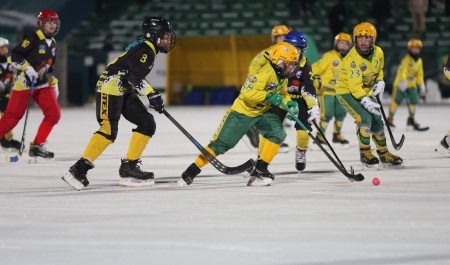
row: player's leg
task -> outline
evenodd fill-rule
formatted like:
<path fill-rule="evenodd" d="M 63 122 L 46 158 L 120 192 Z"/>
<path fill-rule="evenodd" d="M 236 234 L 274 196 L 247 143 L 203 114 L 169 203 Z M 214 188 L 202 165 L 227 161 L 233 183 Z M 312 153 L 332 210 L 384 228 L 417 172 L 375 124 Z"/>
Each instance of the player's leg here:
<path fill-rule="evenodd" d="M 118 131 L 118 124 L 121 115 L 123 103 L 123 96 L 114 96 L 96 92 L 96 115 L 100 128 L 93 135 L 89 141 L 80 159 L 75 164 L 71 166 L 68 173 L 62 179 L 75 189 L 79 190 L 90 185 L 86 175 L 88 171 L 94 167 L 93 163 L 104 150 L 116 139 Z"/>
<path fill-rule="evenodd" d="M 123 96 L 124 101 L 122 111 L 124 118 L 137 126 L 133 131 L 125 158 L 121 160 L 121 165 L 119 169 L 119 174 L 121 178 L 119 184 L 126 186 L 150 186 L 154 185 L 154 173 L 145 171 L 140 168 L 142 153 L 146 148 L 149 141 L 156 131 L 156 124 L 153 115 L 149 113 L 146 107 L 139 98 L 136 93 L 131 93 Z"/>
<path fill-rule="evenodd" d="M 61 115 L 60 111 L 60 107 L 57 101 L 56 96 L 52 87 L 44 87 L 46 88 L 38 89 L 34 90 L 32 97 L 41 109 L 44 115 L 33 142 L 31 142 L 29 150 L 29 155 L 31 159 L 32 157 L 32 162 L 37 162 L 36 158 L 53 159 L 54 157 L 54 153 L 47 150 L 44 145 L 45 145 L 46 141 L 54 126 L 59 122 Z"/>

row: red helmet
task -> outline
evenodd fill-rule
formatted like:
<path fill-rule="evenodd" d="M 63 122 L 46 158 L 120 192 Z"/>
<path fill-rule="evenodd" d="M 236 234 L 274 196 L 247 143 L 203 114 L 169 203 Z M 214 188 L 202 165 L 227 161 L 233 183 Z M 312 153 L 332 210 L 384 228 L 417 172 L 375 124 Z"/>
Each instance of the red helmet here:
<path fill-rule="evenodd" d="M 58 14 L 54 11 L 53 10 L 43 9 L 38 15 L 37 25 L 44 33 L 47 37 L 52 37 L 56 35 L 59 31 L 60 26 L 60 22 Z M 52 21 L 56 22 L 56 27 L 53 33 L 51 33 L 45 32 L 44 27 L 46 21 Z"/>

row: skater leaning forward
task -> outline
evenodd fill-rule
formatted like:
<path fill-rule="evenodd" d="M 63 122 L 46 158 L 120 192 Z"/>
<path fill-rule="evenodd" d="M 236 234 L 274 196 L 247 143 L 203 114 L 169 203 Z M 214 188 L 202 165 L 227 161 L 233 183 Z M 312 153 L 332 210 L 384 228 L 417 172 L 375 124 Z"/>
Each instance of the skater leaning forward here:
<path fill-rule="evenodd" d="M 121 185 L 130 186 L 149 186 L 154 184 L 154 174 L 142 170 L 138 164 L 142 163 L 140 158 L 150 139 L 155 133 L 156 125 L 153 115 L 149 113 L 147 109 L 138 96 L 147 96 L 150 107 L 162 114 L 164 107 L 164 103 L 160 94 L 154 91 L 150 84 L 145 79 L 151 70 L 158 52 L 168 53 L 174 46 L 176 37 L 169 22 L 162 17 L 146 17 L 142 25 L 143 35 L 139 37 L 129 45 L 124 53 L 110 63 L 100 77 L 96 89 L 96 115 L 100 128 L 93 134 L 80 159 L 70 168 L 68 173 L 62 179 L 75 189 L 80 190 L 87 186 L 89 182 L 86 176 L 88 170 L 94 167 L 93 161 L 117 138 L 119 120 L 122 115 L 127 120 L 137 126 L 133 131 L 125 159 L 121 159 L 121 164 L 119 171 Z"/>
<path fill-rule="evenodd" d="M 374 96 L 378 95 L 384 91 L 385 84 L 383 80 L 384 53 L 381 48 L 375 45 L 377 33 L 375 27 L 370 23 L 364 22 L 355 26 L 353 34 L 355 45 L 344 59 L 343 64 L 336 87 L 336 95 L 339 101 L 347 111 L 356 121 L 357 137 L 359 142 L 360 152 L 360 159 L 363 164 L 367 166 L 372 166 L 376 165 L 380 162 L 387 165 L 393 165 L 397 166 L 403 163 L 401 158 L 390 153 L 387 148 L 383 122 L 380 115 L 379 107 Z M 379 159 L 374 156 L 370 148 L 370 137 L 374 141 Z"/>
<path fill-rule="evenodd" d="M 268 185 L 273 181 L 274 177 L 268 170 L 268 166 L 272 160 L 277 155 L 281 143 L 286 139 L 286 134 L 281 120 L 276 114 L 270 111 L 271 105 L 280 106 L 281 102 L 285 102 L 297 115 L 298 111 L 298 104 L 291 100 L 287 92 L 287 88 L 288 78 L 297 72 L 299 53 L 295 47 L 285 42 L 281 42 L 274 45 L 269 54 L 269 59 L 270 63 L 266 64 L 253 75 L 248 77 L 241 89 L 238 97 L 227 111 L 211 142 L 205 149 L 210 153 L 215 156 L 223 154 L 234 147 L 252 126 L 255 126 L 260 134 L 267 139 L 262 149 L 262 153 L 256 163 L 255 167 L 250 175 L 251 177 L 247 184 L 249 186 L 264 186 Z M 182 179 L 178 180 L 178 185 L 182 186 L 191 184 L 196 176 L 201 172 L 201 168 L 207 164 L 208 160 L 201 154 L 196 159 L 182 174 Z"/>

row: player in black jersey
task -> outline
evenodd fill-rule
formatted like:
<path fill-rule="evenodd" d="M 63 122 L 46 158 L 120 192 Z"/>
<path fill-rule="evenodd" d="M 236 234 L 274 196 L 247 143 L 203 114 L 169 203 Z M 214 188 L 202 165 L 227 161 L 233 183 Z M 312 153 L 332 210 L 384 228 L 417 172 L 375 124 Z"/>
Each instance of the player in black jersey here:
<path fill-rule="evenodd" d="M 87 171 L 94 167 L 93 161 L 116 139 L 119 121 L 121 114 L 127 120 L 136 125 L 130 141 L 128 151 L 119 168 L 120 184 L 127 186 L 149 186 L 154 184 L 154 172 L 146 172 L 140 169 L 139 165 L 141 162 L 140 158 L 151 137 L 154 135 L 156 126 L 153 115 L 148 112 L 146 107 L 137 95 L 148 96 L 150 107 L 162 114 L 164 108 L 164 102 L 160 94 L 154 91 L 150 84 L 145 79 L 151 70 L 156 56 L 159 52 L 168 53 L 175 45 L 176 36 L 169 22 L 162 17 L 146 17 L 142 25 L 143 35 L 130 44 L 124 53 L 107 65 L 106 69 L 99 78 L 96 88 L 96 115 L 100 127 L 93 135 L 80 159 L 70 168 L 68 173 L 62 179 L 75 189 L 80 190 L 88 185 Z"/>

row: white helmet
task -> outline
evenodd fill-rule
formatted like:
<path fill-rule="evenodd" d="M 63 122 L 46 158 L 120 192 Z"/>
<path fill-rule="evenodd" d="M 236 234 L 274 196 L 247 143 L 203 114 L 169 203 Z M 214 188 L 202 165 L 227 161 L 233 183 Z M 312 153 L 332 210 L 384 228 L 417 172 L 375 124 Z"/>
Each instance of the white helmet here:
<path fill-rule="evenodd" d="M 9 45 L 9 42 L 6 38 L 0 37 L 0 47 L 6 46 Z"/>

